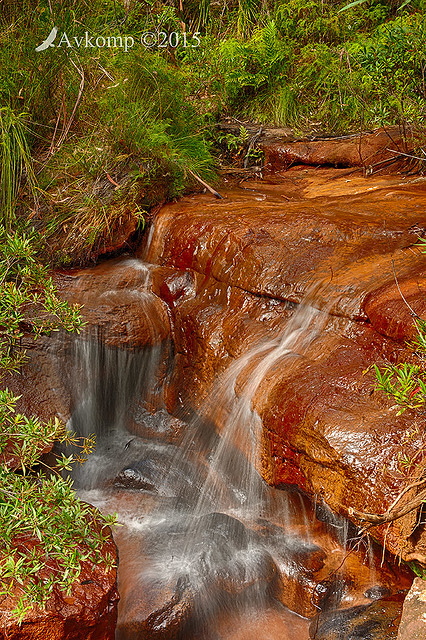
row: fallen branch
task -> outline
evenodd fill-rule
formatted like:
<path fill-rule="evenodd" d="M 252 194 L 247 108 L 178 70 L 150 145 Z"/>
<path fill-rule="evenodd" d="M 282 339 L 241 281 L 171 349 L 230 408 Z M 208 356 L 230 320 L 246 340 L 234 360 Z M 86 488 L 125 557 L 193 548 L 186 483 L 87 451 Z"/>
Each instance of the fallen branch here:
<path fill-rule="evenodd" d="M 110 175 L 107 173 L 106 172 L 106 176 L 109 182 L 115 186 L 116 187 L 115 191 L 116 190 L 121 187 L 120 186 L 116 181 L 112 179 Z"/>
<path fill-rule="evenodd" d="M 396 508 L 390 509 L 383 514 L 372 514 L 358 511 L 352 508 L 347 509 L 350 516 L 354 516 L 363 521 L 368 522 L 376 526 L 394 521 L 406 515 L 420 506 L 426 501 L 426 489 L 423 489 L 420 493 L 410 500 L 403 506 L 397 509 Z"/>
<path fill-rule="evenodd" d="M 213 189 L 209 184 L 204 181 L 196 174 L 191 170 L 188 168 L 186 168 L 187 171 L 210 192 L 217 198 L 219 199 L 223 199 L 223 196 Z"/>
<path fill-rule="evenodd" d="M 398 151 L 391 149 L 387 148 L 386 150 L 390 152 L 394 153 L 401 156 L 407 157 L 412 159 L 416 159 L 422 161 L 426 161 L 426 157 L 423 157 L 423 158 L 409 154 Z"/>

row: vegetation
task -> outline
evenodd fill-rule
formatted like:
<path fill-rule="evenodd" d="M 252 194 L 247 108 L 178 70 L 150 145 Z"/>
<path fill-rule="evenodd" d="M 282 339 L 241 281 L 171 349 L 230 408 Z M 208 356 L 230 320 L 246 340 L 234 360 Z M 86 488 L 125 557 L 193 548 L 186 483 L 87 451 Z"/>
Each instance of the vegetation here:
<path fill-rule="evenodd" d="M 290 0 L 264 5 L 247 37 L 243 38 L 234 31 L 214 33 L 216 44 L 208 47 L 208 56 L 201 50 L 190 52 L 209 91 L 215 95 L 217 108 L 234 116 L 295 127 L 299 131 L 336 132 L 400 123 L 404 119 L 418 125 L 424 116 L 426 94 L 424 83 L 425 57 L 425 31 L 424 2 L 412 2 L 399 11 L 388 2 L 369 2 L 340 11 L 348 3 L 320 2 L 313 0 Z"/>
<path fill-rule="evenodd" d="M 60 469 L 69 469 L 74 460 L 73 456 L 62 456 L 57 462 L 55 471 L 41 464 L 40 456 L 52 446 L 55 439 L 74 441 L 57 418 L 44 422 L 36 417 L 27 417 L 16 412 L 17 397 L 6 389 L 0 392 L 0 596 L 14 596 L 16 605 L 14 612 L 21 621 L 27 611 L 36 604 L 45 605 L 55 589 L 68 592 L 86 560 L 109 567 L 113 566 L 113 560 L 103 549 L 108 534 L 103 527 L 112 520 L 104 518 L 78 500 L 68 481 L 64 481 L 59 474 Z M 17 371 L 26 358 L 21 346 L 21 338 L 30 331 L 34 337 L 61 327 L 69 331 L 79 330 L 82 323 L 78 308 L 70 306 L 58 298 L 46 268 L 36 258 L 37 237 L 33 232 L 32 237 L 6 228 L 15 223 L 13 209 L 4 221 L 0 236 L 0 378 L 7 372 Z M 82 443 L 81 457 L 88 453 L 92 443 L 90 439 Z M 33 471 L 38 464 L 39 472 Z"/>
<path fill-rule="evenodd" d="M 40 456 L 52 447 L 54 440 L 74 440 L 64 430 L 57 418 L 44 422 L 36 417 L 28 417 L 16 412 L 17 398 L 8 389 L 0 390 L 0 596 L 12 598 L 16 605 L 14 612 L 21 621 L 26 612 L 36 604 L 43 606 L 56 590 L 69 591 L 86 560 L 112 567 L 114 562 L 103 549 L 107 536 L 105 525 L 110 521 L 79 501 L 69 485 L 59 476 L 60 469 L 69 469 L 74 460 L 72 456 L 63 455 L 52 470 L 41 464 Z M 21 176 L 24 170 L 33 195 L 35 179 L 25 128 L 26 113 L 16 115 L 9 106 L 0 109 L 1 159 L 2 173 L 0 235 L 0 380 L 7 373 L 17 372 L 25 360 L 25 353 L 20 345 L 25 333 L 31 333 L 35 337 L 59 328 L 77 332 L 82 324 L 78 308 L 59 299 L 47 268 L 37 257 L 41 237 L 31 227 L 22 228 L 23 221 L 16 219 L 15 210 Z M 92 441 L 82 442 L 82 457 L 89 451 Z M 38 464 L 39 472 L 33 471 Z"/>
<path fill-rule="evenodd" d="M 407 301 L 403 298 L 412 315 L 417 334 L 407 345 L 412 352 L 413 361 L 391 364 L 383 368 L 374 367 L 377 381 L 377 387 L 383 391 L 400 406 L 398 415 L 402 414 L 406 409 L 422 410 L 426 404 L 426 370 L 425 366 L 426 350 L 426 321 L 418 316 L 410 306 Z M 426 241 L 422 237 L 418 243 L 423 249 L 426 254 Z"/>
<path fill-rule="evenodd" d="M 80 574 L 85 562 L 101 564 L 108 569 L 115 567 L 115 559 L 103 549 L 109 538 L 109 531 L 104 527 L 114 522 L 113 518 L 104 518 L 91 507 L 79 501 L 68 482 L 54 476 L 35 479 L 7 471 L 4 467 L 0 469 L 0 529 L 1 541 L 0 578 L 0 596 L 14 597 L 17 606 L 13 611 L 20 621 L 34 605 L 44 606 L 55 590 L 70 594 L 73 583 Z"/>
<path fill-rule="evenodd" d="M 426 344 L 426 322 L 416 314 L 400 291 L 400 295 L 412 314 L 417 334 L 407 345 L 411 351 L 405 361 L 383 367 L 374 366 L 377 389 L 381 390 L 399 406 L 397 416 L 410 409 L 415 416 L 416 412 L 424 413 L 426 402 L 426 371 L 425 366 Z M 364 526 L 364 531 L 376 525 L 386 524 L 406 516 L 411 517 L 412 512 L 416 512 L 414 530 L 422 524 L 422 514 L 426 500 L 425 455 L 425 445 L 420 446 L 412 453 L 408 453 L 407 445 L 419 437 L 419 428 L 414 417 L 412 426 L 405 432 L 397 458 L 397 471 L 389 472 L 385 465 L 382 472 L 403 480 L 404 484 L 399 494 L 387 511 L 381 514 L 362 513 L 351 509 L 351 513 L 368 524 Z M 416 574 L 426 580 L 426 557 L 417 551 L 409 565 Z M 426 241 L 421 237 L 419 244 L 426 248 Z M 408 531 L 412 535 L 413 531 L 409 526 Z M 402 524 L 401 531 L 405 530 Z"/>
<path fill-rule="evenodd" d="M 382 389 L 388 396 L 393 398 L 400 407 L 398 415 L 402 414 L 407 409 L 420 409 L 426 404 L 426 373 L 424 369 L 423 363 L 419 364 L 405 362 L 395 365 L 389 365 L 382 369 L 376 366 L 375 367 L 378 388 Z M 426 323 L 417 319 L 418 338 L 411 343 L 411 345 L 422 362 L 426 349 Z"/>
<path fill-rule="evenodd" d="M 139 234 L 151 206 L 195 186 L 194 179 L 213 180 L 217 156 L 225 147 L 228 160 L 240 163 L 247 160 L 248 133 L 243 121 L 238 135 L 220 134 L 215 124 L 223 117 L 293 127 L 297 133 L 331 134 L 395 124 L 421 131 L 426 107 L 426 35 L 425 0 L 398 3 L 386 0 L 271 0 L 183 1 L 135 0 L 0 0 L 0 374 L 17 371 L 26 357 L 20 345 L 25 332 L 36 336 L 60 328 L 77 332 L 82 325 L 78 310 L 63 303 L 56 293 L 46 265 L 86 263 L 106 251 L 123 232 Z M 44 449 L 56 438 L 66 437 L 58 420 L 44 422 L 15 412 L 17 400 L 7 389 L 0 392 L 0 484 L 1 594 L 7 594 L 18 584 L 23 592 L 17 611 L 20 618 L 31 603 L 44 603 L 55 587 L 68 590 L 86 558 L 102 563 L 103 522 L 75 498 L 70 485 L 48 470 L 33 472 Z M 422 364 L 404 365 L 378 372 L 380 386 L 404 408 L 419 408 L 425 402 L 426 388 Z M 424 354 L 426 327 L 420 322 L 416 349 Z M 48 557 L 56 568 L 49 578 L 38 579 Z M 55 27 L 59 28 L 52 46 L 36 51 Z M 73 460 L 62 456 L 57 468 L 68 468 Z M 16 544 L 22 537 L 35 542 L 31 545 Z M 252 149 L 251 161 L 260 160 Z"/>
<path fill-rule="evenodd" d="M 8 217 L 16 203 L 21 217 L 30 218 L 43 237 L 45 252 L 52 262 L 84 263 L 109 249 L 125 227 L 129 232 L 142 229 L 150 207 L 195 185 L 193 174 L 209 181 L 214 180 L 215 148 L 223 147 L 215 122 L 224 117 L 293 127 L 297 133 L 332 134 L 395 124 L 421 129 L 426 107 L 426 37 L 425 0 L 396 3 L 388 0 L 364 0 L 360 2 L 305 0 L 230 0 L 213 3 L 208 0 L 159 1 L 85 0 L 21 0 L 12 4 L 3 0 L 0 21 L 0 133 L 2 140 L 2 188 L 0 198 L 4 218 Z M 53 47 L 35 51 L 55 25 L 59 29 Z"/>

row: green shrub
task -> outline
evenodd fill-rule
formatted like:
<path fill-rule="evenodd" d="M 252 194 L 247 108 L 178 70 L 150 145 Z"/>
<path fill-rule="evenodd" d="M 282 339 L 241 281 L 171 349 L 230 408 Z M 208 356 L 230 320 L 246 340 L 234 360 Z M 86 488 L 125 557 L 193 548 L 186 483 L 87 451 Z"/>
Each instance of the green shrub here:
<path fill-rule="evenodd" d="M 78 500 L 69 482 L 53 475 L 46 477 L 29 477 L 18 475 L 0 466 L 0 597 L 18 596 L 16 608 L 11 612 L 21 621 L 27 611 L 36 605 L 43 607 L 56 590 L 70 594 L 73 584 L 80 574 L 85 562 L 101 564 L 108 570 L 114 568 L 114 558 L 105 553 L 104 546 L 110 537 L 108 526 L 114 522 L 113 518 L 104 518 L 91 507 Z"/>
<path fill-rule="evenodd" d="M 69 592 L 84 563 L 88 561 L 101 564 L 108 569 L 114 566 L 114 560 L 105 554 L 103 547 L 110 533 L 104 527 L 112 522 L 79 501 L 72 490 L 69 482 L 57 475 L 61 469 L 69 469 L 75 457 L 62 455 L 58 460 L 56 475 L 44 465 L 37 475 L 31 469 L 40 463 L 40 456 L 58 439 L 69 442 L 70 438 L 57 418 L 44 422 L 36 417 L 27 417 L 16 412 L 17 397 L 6 389 L 0 392 L 0 596 L 18 596 L 17 606 L 12 612 L 22 621 L 26 611 L 35 605 L 44 606 L 55 590 Z M 78 308 L 70 306 L 59 298 L 46 269 L 37 259 L 36 238 L 0 227 L 0 379 L 7 372 L 16 372 L 25 359 L 25 353 L 21 350 L 20 341 L 25 332 L 31 331 L 35 337 L 43 333 L 62 328 L 68 331 L 80 330 L 82 323 Z M 94 442 L 90 439 L 82 443 L 82 457 L 88 452 Z"/>

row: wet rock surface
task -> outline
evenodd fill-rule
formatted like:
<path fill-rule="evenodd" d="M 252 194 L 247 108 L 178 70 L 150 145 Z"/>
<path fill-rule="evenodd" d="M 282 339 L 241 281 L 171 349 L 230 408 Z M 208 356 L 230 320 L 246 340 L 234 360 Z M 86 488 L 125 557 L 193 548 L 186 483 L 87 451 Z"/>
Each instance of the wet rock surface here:
<path fill-rule="evenodd" d="M 379 600 L 367 606 L 360 606 L 342 610 L 322 612 L 310 625 L 310 639 L 315 640 L 396 640 L 402 609 L 402 596 Z"/>
<path fill-rule="evenodd" d="M 135 349 L 142 348 L 147 345 L 157 344 L 165 340 L 170 331 L 166 306 L 159 298 L 152 294 L 150 284 L 151 275 L 148 267 L 140 262 L 131 258 L 110 261 L 93 268 L 73 271 L 67 274 L 56 274 L 55 283 L 60 293 L 68 302 L 83 305 L 81 310 L 82 318 L 86 322 L 85 333 L 96 331 L 107 346 Z"/>
<path fill-rule="evenodd" d="M 402 132 L 396 127 L 386 129 L 381 129 L 365 134 L 309 141 L 294 141 L 290 140 L 273 142 L 267 140 L 259 145 L 265 154 L 265 165 L 267 169 L 275 171 L 297 164 L 316 165 L 330 165 L 336 167 L 364 167 L 383 166 L 397 160 L 401 157 L 398 152 L 407 152 L 407 142 L 413 149 L 413 139 L 404 141 Z"/>
<path fill-rule="evenodd" d="M 140 638 L 219 639 L 227 636 L 218 635 L 218 622 L 228 615 L 242 616 L 236 624 L 249 633 L 243 611 L 256 603 L 258 609 L 273 607 L 284 625 L 285 615 L 279 613 L 280 603 L 305 616 L 312 618 L 320 608 L 335 613 L 339 621 L 342 614 L 335 608 L 361 602 L 365 606 L 373 601 L 361 593 L 371 590 L 370 596 L 382 596 L 395 590 L 395 579 L 391 565 L 380 566 L 380 558 L 371 553 L 367 562 L 365 553 L 347 553 L 332 536 L 325 525 L 313 519 L 312 512 L 304 510 L 302 497 L 297 494 L 281 495 L 278 507 L 290 509 L 294 516 L 286 516 L 293 528 L 262 519 L 249 527 L 236 517 L 214 512 L 195 518 L 190 504 L 163 499 L 164 508 L 154 507 L 152 491 L 122 488 L 109 490 L 102 500 L 103 509 L 117 511 L 124 525 L 116 531 L 121 560 L 120 613 L 117 636 L 121 640 Z M 303 519 L 311 521 L 313 541 L 309 542 L 304 538 Z M 407 589 L 411 578 L 400 574 L 398 587 Z M 373 572 L 376 583 L 371 583 L 371 562 L 375 567 Z M 269 638 L 266 628 L 259 637 Z M 299 517 L 301 523 L 295 527 L 294 517 Z"/>
<path fill-rule="evenodd" d="M 325 616 L 318 619 L 319 638 L 353 640 L 361 633 L 394 633 L 397 605 L 382 598 L 398 582 L 408 589 L 410 577 L 401 578 L 389 567 L 380 570 L 370 557 L 367 563 L 346 556 L 347 525 L 327 514 L 323 520 L 342 534 L 338 550 L 309 515 L 302 524 L 315 530 L 310 544 L 295 544 L 301 524 L 283 532 L 273 514 L 290 510 L 283 504 L 270 512 L 267 526 L 260 518 L 249 526 L 233 514 L 222 515 L 193 533 L 195 582 L 187 579 L 188 567 L 176 566 L 191 518 L 189 508 L 207 475 L 208 451 L 217 438 L 213 422 L 222 430 L 227 420 L 226 394 L 212 393 L 216 377 L 226 381 L 229 370 L 236 370 L 228 380 L 234 398 L 250 397 L 249 413 L 258 416 L 263 425 L 259 470 L 269 484 L 280 487 L 297 486 L 329 504 L 337 514 L 348 515 L 352 510 L 382 512 L 395 500 L 405 481 L 399 461 L 402 442 L 409 457 L 423 448 L 424 417 L 419 417 L 413 431 L 411 414 L 397 415 L 397 409 L 374 389 L 370 365 L 401 360 L 408 354 L 402 340 L 411 333 L 409 318 L 395 288 L 395 273 L 414 309 L 421 309 L 422 281 L 418 274 L 426 273 L 426 259 L 415 246 L 424 213 L 424 180 L 399 176 L 366 179 L 340 171 L 288 171 L 264 183 L 244 183 L 244 189 L 229 191 L 220 203 L 202 194 L 164 207 L 159 213 L 145 254 L 155 266 L 147 268 L 140 261 L 124 259 L 92 269 L 58 276 L 63 297 L 86 305 L 84 315 L 95 332 L 74 351 L 64 346 L 62 362 L 77 361 L 76 367 L 63 375 L 63 392 L 56 370 L 44 368 L 48 347 L 40 360 L 35 350 L 22 383 L 34 385 L 25 400 L 27 411 L 37 412 L 40 397 L 48 416 L 58 394 L 64 418 L 71 414 L 78 431 L 94 425 L 100 435 L 97 456 L 86 465 L 85 489 L 93 491 L 90 501 L 108 511 L 120 511 L 123 527 L 117 530 L 121 561 L 121 608 L 118 639 L 142 638 L 208 640 L 250 637 L 228 627 L 250 604 L 253 593 L 262 593 L 262 604 L 273 629 L 282 629 L 283 605 L 311 618 L 321 606 Z M 313 323 L 308 340 L 296 342 L 267 368 L 254 391 L 249 383 L 291 326 L 308 294 Z M 397 523 L 372 530 L 393 551 L 411 553 L 420 540 L 414 524 L 404 528 Z M 141 357 L 141 347 L 162 345 L 171 334 L 174 352 L 156 352 L 162 373 L 144 396 L 137 372 L 152 362 Z M 215 404 L 198 435 L 186 442 L 189 416 L 196 416 L 205 402 Z M 238 434 L 233 438 L 230 477 L 236 480 L 246 445 Z M 194 623 L 194 612 L 214 592 L 215 598 L 201 622 Z M 74 401 L 72 378 L 92 392 Z M 245 501 L 245 494 L 227 485 L 221 492 Z M 202 508 L 217 511 L 216 498 L 207 497 Z M 206 457 L 195 461 L 192 448 L 195 440 Z M 341 619 L 348 621 L 347 636 L 337 636 Z M 370 569 L 373 564 L 380 577 L 371 584 Z M 184 457 L 177 457 L 178 445 L 188 444 Z M 113 399 L 114 384 L 120 388 L 120 401 Z M 217 613 L 220 619 L 213 630 L 208 624 Z M 130 397 L 137 398 L 130 411 L 126 409 Z M 90 370 L 89 360 L 104 364 Z M 158 498 L 166 511 L 156 512 Z M 168 419 L 166 408 L 180 418 Z M 178 471 L 169 472 L 178 458 Z M 259 629 L 261 615 L 252 627 Z"/>
<path fill-rule="evenodd" d="M 348 553 L 330 531 L 330 512 L 323 508 L 323 523 L 315 519 L 308 500 L 298 493 L 282 491 L 271 494 L 270 512 L 248 524 L 233 515 L 214 511 L 198 517 L 194 502 L 204 481 L 200 469 L 188 464 L 191 455 L 164 442 L 148 442 L 135 436 L 129 440 L 123 439 L 122 456 L 134 461 L 123 469 L 139 475 L 136 482 L 123 481 L 123 471 L 119 472 L 113 485 L 99 481 L 97 486 L 104 486 L 102 493 L 83 493 L 81 497 L 96 503 L 107 512 L 116 511 L 123 526 L 115 530 L 120 552 L 120 612 L 117 638 L 124 640 L 136 637 L 144 638 L 217 639 L 218 621 L 230 614 L 243 616 L 238 624 L 246 629 L 242 611 L 256 602 L 258 610 L 274 606 L 276 618 L 286 619 L 278 608 L 283 605 L 311 619 L 322 608 L 328 610 L 360 602 L 368 604 L 376 597 L 395 592 L 395 577 L 391 565 L 380 566 L 380 559 L 374 552 Z M 344 521 L 334 517 L 332 530 L 345 542 L 348 535 Z M 407 590 L 411 580 L 398 569 L 398 587 Z M 170 464 L 174 452 L 178 456 L 177 471 Z M 111 476 L 115 470 L 103 464 L 104 475 Z M 306 538 L 306 522 L 310 522 L 310 537 Z M 113 456 L 112 465 L 118 466 L 120 461 Z M 204 496 L 202 502 L 207 509 L 208 502 Z"/>
<path fill-rule="evenodd" d="M 141 578 L 141 583 L 126 593 L 122 605 L 124 612 L 119 621 L 117 636 L 120 640 L 139 638 L 179 638 L 205 636 L 211 620 L 222 610 L 235 606 L 234 600 L 252 588 L 264 591 L 278 578 L 278 569 L 272 557 L 264 548 L 250 548 L 251 537 L 249 532 L 240 521 L 222 513 L 212 513 L 191 521 L 189 516 L 177 526 L 171 522 L 168 526 L 168 538 L 161 536 L 158 528 L 154 534 L 157 540 L 156 551 L 159 571 L 155 579 Z M 171 574 L 168 579 L 161 564 L 161 545 L 170 544 L 170 537 L 173 538 L 173 549 L 177 559 L 184 556 L 186 545 L 190 545 L 190 561 L 185 568 Z M 146 548 L 153 548 L 146 539 Z"/>
<path fill-rule="evenodd" d="M 415 578 L 411 588 L 404 601 L 402 618 L 398 633 L 397 640 L 423 640 L 426 636 L 426 582 L 420 578 Z"/>
<path fill-rule="evenodd" d="M 414 321 L 416 317 L 421 318 L 426 318 L 426 273 L 421 266 L 418 266 L 403 278 L 397 278 L 395 282 L 381 287 L 367 296 L 364 306 L 365 311 L 375 330 L 382 334 L 395 340 L 402 341 L 413 339 L 417 334 L 416 326 Z M 406 302 L 401 306 L 401 298 Z"/>
<path fill-rule="evenodd" d="M 403 340 L 414 333 L 409 314 L 394 279 L 401 283 L 413 309 L 423 310 L 422 275 L 426 270 L 426 258 L 416 246 L 424 215 L 425 185 L 423 178 L 406 179 L 402 176 L 361 178 L 342 171 L 291 170 L 263 183 L 244 183 L 244 189 L 224 192 L 225 199 L 217 203 L 206 196 L 188 197 L 177 204 L 164 206 L 158 215 L 147 253 L 149 261 L 176 271 L 178 282 L 184 282 L 183 270 L 192 274 L 191 293 L 176 297 L 170 305 L 173 322 L 173 336 L 177 355 L 166 402 L 171 411 L 184 407 L 188 400 L 196 408 L 208 397 L 215 377 L 261 341 L 281 336 L 295 311 L 293 305 L 310 296 L 313 303 L 331 314 L 305 352 L 284 357 L 265 376 L 252 400 L 264 424 L 263 476 L 273 485 L 294 484 L 322 497 L 338 513 L 347 514 L 354 510 L 372 513 L 383 513 L 405 485 L 398 462 L 403 440 L 407 455 L 414 455 L 423 445 L 422 428 L 405 442 L 405 435 L 412 427 L 412 415 L 397 416 L 398 409 L 374 388 L 374 374 L 366 373 L 371 365 L 395 362 L 408 356 Z M 418 541 L 410 540 L 412 530 L 391 523 L 386 538 L 389 550 L 410 554 Z M 237 393 L 243 393 L 258 358 L 242 369 L 236 384 Z M 384 541 L 385 527 L 375 527 L 374 536 Z M 159 295 L 165 286 L 155 281 Z"/>
<path fill-rule="evenodd" d="M 392 259 L 399 278 L 413 266 L 426 265 L 426 260 L 418 250 L 407 248 L 417 242 L 416 226 L 422 214 L 424 185 L 401 178 L 386 186 L 365 178 L 362 185 L 341 176 L 344 183 L 327 185 L 332 194 L 335 186 L 340 188 L 336 195 L 325 196 L 325 173 L 321 192 L 321 173 L 316 184 L 310 170 L 286 174 L 281 184 L 273 184 L 266 188 L 258 183 L 245 183 L 245 188 L 224 193 L 225 200 L 217 202 L 206 196 L 187 197 L 175 205 L 166 205 L 158 215 L 147 257 L 148 261 L 181 269 L 191 269 L 226 285 L 237 287 L 255 295 L 300 302 L 307 290 L 317 284 L 324 284 L 316 293 L 317 303 L 330 305 L 331 312 L 353 318 L 367 318 L 362 304 L 368 292 L 377 289 L 380 284 L 394 282 Z M 296 187 L 299 197 L 287 196 L 287 190 L 291 195 Z M 386 217 L 383 216 L 383 198 L 386 202 Z"/>
<path fill-rule="evenodd" d="M 55 590 L 53 595 L 48 601 L 44 610 L 38 607 L 34 607 L 25 613 L 22 624 L 18 623 L 17 619 L 11 615 L 11 610 L 17 606 L 21 594 L 19 589 L 0 599 L 0 637 L 16 640 L 89 640 L 114 640 L 117 615 L 118 596 L 115 569 L 108 569 L 104 566 L 85 561 L 78 579 L 74 582 L 69 594 Z M 117 551 L 111 536 L 105 543 L 104 552 L 110 554 L 112 558 L 117 558 Z M 44 570 L 46 578 L 51 576 L 51 569 L 47 566 Z"/>

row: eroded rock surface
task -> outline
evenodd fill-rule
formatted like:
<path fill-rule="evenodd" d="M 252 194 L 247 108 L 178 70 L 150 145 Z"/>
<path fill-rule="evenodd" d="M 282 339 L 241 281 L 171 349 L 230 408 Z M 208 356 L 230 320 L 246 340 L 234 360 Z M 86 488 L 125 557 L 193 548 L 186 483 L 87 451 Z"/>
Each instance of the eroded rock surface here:
<path fill-rule="evenodd" d="M 160 299 L 152 294 L 150 286 L 151 275 L 149 267 L 137 260 L 128 258 L 109 261 L 94 268 L 79 270 L 64 274 L 56 274 L 55 282 L 61 294 L 68 302 L 82 305 L 81 315 L 86 324 L 83 332 L 96 331 L 107 346 L 136 349 L 162 342 L 169 334 L 169 325 L 166 307 Z"/>
<path fill-rule="evenodd" d="M 310 630 L 310 639 L 315 640 L 396 640 L 402 608 L 402 597 L 397 597 L 378 600 L 372 604 L 338 611 L 331 611 L 319 614 L 318 618 L 311 623 Z"/>
<path fill-rule="evenodd" d="M 118 594 L 116 580 L 116 570 L 86 561 L 82 565 L 82 570 L 78 578 L 73 584 L 69 595 L 56 589 L 46 604 L 45 610 L 35 606 L 25 614 L 21 625 L 16 618 L 10 614 L 17 605 L 21 594 L 17 588 L 9 597 L 2 596 L 0 603 L 0 638 L 18 640 L 89 640 L 114 640 L 117 615 Z M 110 554 L 113 559 L 117 558 L 116 548 L 111 536 L 105 544 L 103 551 Z M 40 573 L 41 578 L 51 577 L 52 571 L 47 565 Z"/>
<path fill-rule="evenodd" d="M 272 484 L 291 483 L 323 497 L 335 511 L 347 515 L 353 511 L 383 513 L 405 485 L 400 460 L 401 451 L 412 456 L 423 446 L 423 417 L 417 416 L 415 430 L 411 414 L 398 415 L 398 409 L 374 388 L 374 377 L 368 367 L 407 358 L 404 340 L 416 331 L 408 320 L 406 301 L 420 315 L 424 307 L 422 288 L 426 259 L 416 244 L 424 228 L 425 183 L 423 178 L 359 178 L 340 171 L 293 170 L 273 178 L 268 184 L 244 183 L 244 188 L 223 193 L 226 199 L 218 202 L 207 196 L 186 197 L 179 203 L 165 206 L 158 215 L 146 254 L 150 262 L 176 273 L 153 282 L 158 294 L 163 295 L 171 310 L 176 357 L 168 401 L 170 411 L 189 403 L 196 409 L 209 397 L 215 377 L 262 340 L 279 340 L 296 308 L 304 299 L 329 314 L 304 351 L 277 360 L 260 383 L 252 401 L 264 424 L 263 476 Z M 398 523 L 387 526 L 386 544 L 394 553 L 411 554 L 418 541 L 410 538 L 416 523 Z M 247 359 L 235 383 L 237 394 L 243 393 L 261 355 Z M 374 528 L 374 536 L 384 541 L 385 526 Z M 406 294 L 403 300 L 395 280 Z"/>
<path fill-rule="evenodd" d="M 267 140 L 259 145 L 265 154 L 265 164 L 268 169 L 277 170 L 288 167 L 293 164 L 320 165 L 330 165 L 336 167 L 354 167 L 358 166 L 367 167 L 382 166 L 399 159 L 399 152 L 405 152 L 414 145 L 411 136 L 404 141 L 402 132 L 396 127 L 385 129 L 379 129 L 371 133 L 310 141 L 283 141 L 271 142 Z"/>
<path fill-rule="evenodd" d="M 174 349 L 173 369 L 164 374 L 166 407 L 172 412 L 197 413 L 211 396 L 215 380 L 237 364 L 235 377 L 230 381 L 237 397 L 243 397 L 264 358 L 275 349 L 296 317 L 303 325 L 305 308 L 316 319 L 312 328 L 307 326 L 305 340 L 295 343 L 266 369 L 250 399 L 263 424 L 261 471 L 271 485 L 291 484 L 324 499 L 336 512 L 346 516 L 355 511 L 384 512 L 392 503 L 406 483 L 400 453 L 413 457 L 424 445 L 424 417 L 404 414 L 375 389 L 370 365 L 397 361 L 407 356 L 404 339 L 413 335 L 406 302 L 420 315 L 424 307 L 422 287 L 426 259 L 415 244 L 424 230 L 425 183 L 422 179 L 399 176 L 364 179 L 345 171 L 291 170 L 264 183 L 244 183 L 244 188 L 225 192 L 226 198 L 219 202 L 206 195 L 183 198 L 181 202 L 163 207 L 157 216 L 147 249 L 139 252 L 155 266 L 148 268 L 137 260 L 125 260 L 57 277 L 63 297 L 85 305 L 83 315 L 111 350 L 123 345 L 129 353 L 164 342 L 171 333 Z M 160 637 L 166 626 L 176 637 L 187 623 L 197 595 L 182 582 L 172 580 L 159 588 L 156 573 L 151 592 L 146 591 L 146 576 L 124 593 L 128 608 L 121 625 L 122 638 Z M 336 608 L 353 586 L 349 574 L 333 582 L 321 574 L 323 554 L 315 548 L 297 551 L 304 558 L 293 562 L 299 569 L 276 581 L 276 559 L 259 558 L 276 597 L 286 604 L 301 601 L 299 612 L 311 616 L 320 603 Z M 125 444 L 129 460 L 117 461 L 114 490 L 136 503 L 138 493 L 158 494 L 160 465 L 155 456 L 134 455 L 133 445 Z M 415 519 L 375 528 L 372 533 L 392 550 L 405 556 L 422 547 Z M 157 433 L 159 442 L 177 443 L 186 427 L 145 418 L 159 408 L 147 403 L 139 405 L 128 429 L 137 437 Z M 49 389 L 49 375 L 56 375 L 40 362 L 27 373 L 34 386 L 25 401 L 27 410 L 37 411 L 37 399 L 43 397 L 42 385 Z M 243 562 L 234 568 L 238 581 L 224 571 L 216 577 L 222 591 L 240 581 Z M 214 419 L 220 428 L 226 420 L 227 407 L 219 401 Z M 153 569 L 146 557 L 140 557 L 140 576 Z M 172 477 L 170 500 L 181 481 Z M 69 397 L 61 400 L 64 416 L 69 410 Z M 53 394 L 43 408 L 48 414 L 54 401 Z M 36 379 L 38 371 L 45 371 L 42 384 Z M 135 568 L 131 562 L 127 570 L 133 576 Z M 399 285 L 406 300 L 399 298 Z M 172 457 L 164 457 L 170 467 Z"/>
<path fill-rule="evenodd" d="M 426 636 L 426 582 L 420 578 L 415 578 L 411 588 L 404 601 L 402 617 L 398 632 L 397 640 L 423 640 Z"/>

